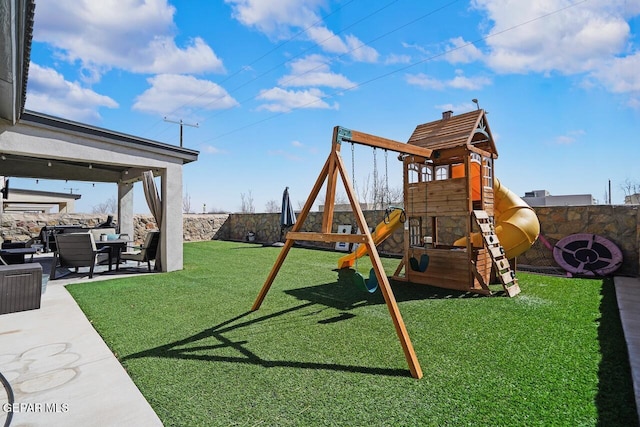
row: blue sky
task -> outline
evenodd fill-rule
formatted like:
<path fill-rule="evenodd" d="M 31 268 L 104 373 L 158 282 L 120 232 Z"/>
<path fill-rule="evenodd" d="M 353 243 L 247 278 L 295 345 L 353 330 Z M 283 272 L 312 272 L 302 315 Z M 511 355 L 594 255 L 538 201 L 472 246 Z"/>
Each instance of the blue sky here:
<path fill-rule="evenodd" d="M 329 152 L 333 127 L 337 125 L 405 142 L 418 124 L 440 119 L 442 111 L 451 109 L 456 114 L 474 109 L 473 98 L 488 112 L 488 121 L 497 143 L 496 176 L 517 195 L 544 188 L 554 195 L 589 193 L 603 203 L 610 179 L 613 204 L 624 203 L 623 183 L 640 183 L 638 146 L 640 131 L 640 3 L 636 0 L 533 0 L 521 3 L 508 0 L 436 1 L 400 0 L 226 0 L 222 1 L 112 0 L 37 0 L 26 108 L 178 146 L 179 126 L 163 119 L 199 125 L 184 127 L 184 147 L 200 150 L 199 160 L 184 167 L 184 187 L 193 211 L 240 211 L 243 196 L 252 199 L 256 212 L 265 211 L 269 201 L 279 203 L 284 188 L 288 185 L 294 206 L 303 205 Z M 76 211 L 91 212 L 92 207 L 116 196 L 116 185 L 16 179 L 12 187 L 81 193 Z M 355 187 L 364 187 L 376 168 L 380 177 L 389 170 L 389 187 L 401 188 L 402 172 L 394 154 L 377 153 L 375 163 L 371 149 L 355 146 Z M 140 213 L 148 211 L 140 194 L 134 209 Z M 351 170 L 351 148 L 342 153 Z"/>

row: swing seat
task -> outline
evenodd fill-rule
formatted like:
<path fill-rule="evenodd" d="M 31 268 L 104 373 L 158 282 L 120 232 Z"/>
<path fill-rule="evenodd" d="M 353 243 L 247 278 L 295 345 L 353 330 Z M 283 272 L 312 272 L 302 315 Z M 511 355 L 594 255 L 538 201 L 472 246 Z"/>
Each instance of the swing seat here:
<path fill-rule="evenodd" d="M 373 293 L 377 290 L 378 286 L 378 280 L 375 273 L 375 269 L 372 268 L 369 273 L 369 278 L 366 282 L 366 288 L 369 293 Z"/>
<path fill-rule="evenodd" d="M 375 274 L 375 270 L 371 268 L 368 280 L 364 275 L 359 272 L 354 272 L 352 280 L 355 285 L 365 289 L 370 293 L 375 293 L 378 287 L 378 282 Z"/>
<path fill-rule="evenodd" d="M 419 262 L 418 261 L 415 257 L 411 257 L 409 260 L 410 265 L 411 269 L 415 271 L 422 272 L 426 271 L 427 268 L 429 263 L 429 255 L 427 254 L 422 254 L 422 255 Z"/>
<path fill-rule="evenodd" d="M 368 279 L 362 274 L 350 268 L 343 268 L 338 270 L 338 281 L 344 283 L 350 283 L 358 287 L 365 289 L 370 293 L 374 293 L 378 287 L 378 281 L 373 268 L 370 270 Z"/>

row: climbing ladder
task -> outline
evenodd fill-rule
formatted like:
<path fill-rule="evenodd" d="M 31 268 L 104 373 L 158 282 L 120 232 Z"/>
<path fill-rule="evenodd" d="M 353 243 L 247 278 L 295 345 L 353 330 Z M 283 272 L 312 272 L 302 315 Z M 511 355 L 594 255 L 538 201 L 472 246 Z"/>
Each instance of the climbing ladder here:
<path fill-rule="evenodd" d="M 504 250 L 495 232 L 494 224 L 485 210 L 474 210 L 473 213 L 482 235 L 486 247 L 490 255 L 492 262 L 496 269 L 496 274 L 502 284 L 505 291 L 511 298 L 521 292 L 520 291 L 517 278 L 509 263 Z"/>

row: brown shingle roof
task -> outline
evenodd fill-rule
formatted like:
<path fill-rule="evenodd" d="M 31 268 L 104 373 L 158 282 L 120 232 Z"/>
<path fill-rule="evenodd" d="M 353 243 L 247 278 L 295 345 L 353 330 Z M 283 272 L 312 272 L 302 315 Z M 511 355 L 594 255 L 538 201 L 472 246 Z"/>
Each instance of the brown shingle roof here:
<path fill-rule="evenodd" d="M 408 141 L 408 143 L 435 150 L 462 146 L 470 144 L 478 128 L 480 123 L 484 121 L 485 131 L 489 138 L 489 144 L 483 143 L 488 150 L 497 154 L 491 133 L 487 124 L 484 110 L 476 110 L 470 112 L 457 115 L 449 118 L 418 125 Z"/>

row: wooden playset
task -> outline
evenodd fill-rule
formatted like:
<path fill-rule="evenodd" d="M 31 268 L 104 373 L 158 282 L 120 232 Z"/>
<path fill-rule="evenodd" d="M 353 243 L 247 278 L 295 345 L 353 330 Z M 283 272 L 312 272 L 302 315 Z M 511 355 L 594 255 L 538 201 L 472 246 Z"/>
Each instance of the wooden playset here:
<path fill-rule="evenodd" d="M 494 178 L 494 161 L 498 155 L 483 109 L 455 116 L 448 112 L 443 113 L 442 120 L 419 125 L 409 139 L 408 144 L 431 149 L 433 154 L 429 158 L 412 155 L 403 156 L 405 210 L 409 225 L 405 227 L 404 240 L 405 245 L 403 262 L 395 273 L 394 278 L 415 283 L 483 294 L 491 294 L 489 287 L 493 270 L 509 296 L 513 296 L 520 292 L 517 280 L 508 260 L 507 254 L 499 239 L 494 224 L 495 187 L 498 182 Z M 404 266 L 404 276 L 398 275 Z"/>
<path fill-rule="evenodd" d="M 499 239 L 501 233 L 494 224 L 496 197 L 495 186 L 500 184 L 494 178 L 494 161 L 498 156 L 483 110 L 478 110 L 452 117 L 450 112 L 444 113 L 441 120 L 418 126 L 407 143 L 400 142 L 340 127 L 334 127 L 331 151 L 295 224 L 286 237 L 285 243 L 252 307 L 252 311 L 259 309 L 295 241 L 344 242 L 362 245 L 353 255 L 340 257 L 338 268 L 350 268 L 359 256 L 369 254 L 373 268 L 371 273 L 380 288 L 405 355 L 412 377 L 422 378 L 422 371 L 376 248 L 397 227 L 404 225 L 404 257 L 393 275 L 394 279 L 483 294 L 490 294 L 489 284 L 493 270 L 510 297 L 520 292 L 515 275 L 508 261 L 509 253 L 502 246 Z M 361 208 L 341 155 L 341 148 L 344 142 L 364 145 L 400 153 L 404 172 L 404 211 L 401 216 L 397 211 L 371 232 Z M 333 220 L 338 176 L 342 181 L 358 227 L 362 234 L 342 234 L 333 232 Z M 326 181 L 326 193 L 321 232 L 301 232 L 307 215 Z M 507 224 L 514 217 L 520 221 L 519 208 L 526 209 L 506 197 Z M 505 233 L 520 249 L 528 245 L 519 235 L 513 238 L 513 230 L 509 227 Z M 529 235 L 523 239 L 533 244 Z M 535 229 L 525 234 L 536 234 Z"/>

